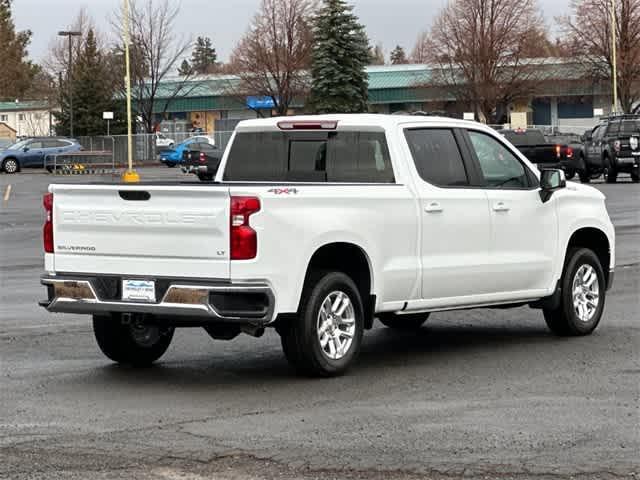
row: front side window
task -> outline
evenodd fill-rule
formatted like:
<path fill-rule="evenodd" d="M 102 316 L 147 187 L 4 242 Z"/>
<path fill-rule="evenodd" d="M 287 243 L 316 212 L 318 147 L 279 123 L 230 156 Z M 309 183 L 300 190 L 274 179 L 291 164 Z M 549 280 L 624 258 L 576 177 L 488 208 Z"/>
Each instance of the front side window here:
<path fill-rule="evenodd" d="M 494 138 L 487 134 L 474 131 L 469 131 L 469 136 L 478 160 L 485 183 L 485 185 L 494 188 L 529 188 L 529 180 L 524 165 L 507 148 Z"/>
<path fill-rule="evenodd" d="M 404 132 L 418 173 L 423 180 L 436 186 L 449 187 L 468 186 L 469 182 L 460 151 L 452 129 L 432 129 L 409 129 Z"/>

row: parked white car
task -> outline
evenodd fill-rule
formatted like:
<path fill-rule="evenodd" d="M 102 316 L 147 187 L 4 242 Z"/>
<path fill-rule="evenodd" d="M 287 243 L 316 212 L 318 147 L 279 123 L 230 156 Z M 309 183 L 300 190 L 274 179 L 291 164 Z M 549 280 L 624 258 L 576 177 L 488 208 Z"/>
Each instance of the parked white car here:
<path fill-rule="evenodd" d="M 166 136 L 162 133 L 160 132 L 156 132 L 155 135 L 156 140 L 155 140 L 157 149 L 158 148 L 173 147 L 175 143 L 174 139 L 170 138 Z"/>
<path fill-rule="evenodd" d="M 477 123 L 434 117 L 366 115 L 333 115 L 263 119 L 240 122 L 225 152 L 214 183 L 196 185 L 156 183 L 109 185 L 52 184 L 44 201 L 48 217 L 44 228 L 46 300 L 40 303 L 51 312 L 92 314 L 95 337 L 104 354 L 114 361 L 139 365 L 156 361 L 168 347 L 176 327 L 203 327 L 213 338 L 229 340 L 242 332 L 259 337 L 267 327 L 276 327 L 287 359 L 301 372 L 324 376 L 342 374 L 358 355 L 364 331 L 372 327 L 375 316 L 389 328 L 418 329 L 432 312 L 469 308 L 529 306 L 542 309 L 548 327 L 558 335 L 590 335 L 602 318 L 606 292 L 613 281 L 615 258 L 614 230 L 607 213 L 603 194 L 588 186 L 566 182 L 562 170 L 539 171 L 514 147 L 492 129 Z"/>

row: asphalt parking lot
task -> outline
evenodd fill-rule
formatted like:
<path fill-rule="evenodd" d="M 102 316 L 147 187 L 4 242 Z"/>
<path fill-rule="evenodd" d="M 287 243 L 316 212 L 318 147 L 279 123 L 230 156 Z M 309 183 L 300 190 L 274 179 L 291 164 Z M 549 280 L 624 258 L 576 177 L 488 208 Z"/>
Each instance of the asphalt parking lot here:
<path fill-rule="evenodd" d="M 530 309 L 465 311 L 435 314 L 418 334 L 396 333 L 378 324 L 365 335 L 363 351 L 354 369 L 344 377 L 322 381 L 295 377 L 283 357 L 278 336 L 270 330 L 261 340 L 242 335 L 232 342 L 213 341 L 200 329 L 179 329 L 169 350 L 158 365 L 141 371 L 114 365 L 101 356 L 86 317 L 49 314 L 36 305 L 45 292 L 38 282 L 42 268 L 41 235 L 42 216 L 41 197 L 52 177 L 43 173 L 0 175 L 0 194 L 11 184 L 9 199 L 0 205 L 0 479 L 92 478 L 146 478 L 163 479 L 344 478 L 407 479 L 420 478 L 579 479 L 640 478 L 640 186 L 629 183 L 626 175 L 617 185 L 594 184 L 607 195 L 608 208 L 617 231 L 617 273 L 601 325 L 593 336 L 569 339 L 553 337 L 547 330 L 540 311 Z M 182 176 L 174 169 L 149 169 L 142 172 L 143 179 Z M 91 177 L 63 177 L 58 181 L 87 182 Z"/>

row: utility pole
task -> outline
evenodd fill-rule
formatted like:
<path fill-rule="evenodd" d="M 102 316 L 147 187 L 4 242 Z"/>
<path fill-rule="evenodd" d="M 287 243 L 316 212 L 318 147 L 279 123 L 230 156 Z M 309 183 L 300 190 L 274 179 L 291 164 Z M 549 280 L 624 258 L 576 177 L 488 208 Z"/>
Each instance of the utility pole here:
<path fill-rule="evenodd" d="M 617 32 L 616 9 L 616 0 L 611 0 L 611 34 L 612 56 L 612 73 L 613 95 L 613 107 L 612 111 L 614 114 L 617 113 L 618 96 L 617 87 Z"/>
<path fill-rule="evenodd" d="M 72 66 L 72 37 L 77 36 L 81 36 L 81 32 L 75 31 L 59 31 L 57 35 L 68 38 L 68 50 L 69 60 L 67 72 L 67 77 L 69 100 L 69 123 L 70 137 L 73 137 L 73 95 L 71 78 Z"/>

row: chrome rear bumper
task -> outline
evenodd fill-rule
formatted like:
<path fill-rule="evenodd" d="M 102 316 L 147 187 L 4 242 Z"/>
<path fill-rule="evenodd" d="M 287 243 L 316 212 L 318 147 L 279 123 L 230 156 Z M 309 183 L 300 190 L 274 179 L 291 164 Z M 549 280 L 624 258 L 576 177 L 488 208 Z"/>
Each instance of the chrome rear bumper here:
<path fill-rule="evenodd" d="M 266 282 L 254 282 L 232 283 L 217 281 L 205 281 L 191 282 L 183 280 L 166 280 L 170 283 L 161 296 L 161 300 L 156 303 L 124 301 L 114 298 L 106 298 L 97 286 L 100 277 L 66 276 L 43 275 L 40 282 L 48 288 L 48 299 L 39 303 L 49 311 L 57 313 L 94 314 L 117 312 L 122 313 L 143 313 L 158 316 L 170 316 L 179 321 L 179 317 L 234 323 L 248 323 L 265 325 L 274 320 L 275 297 L 272 290 Z"/>

